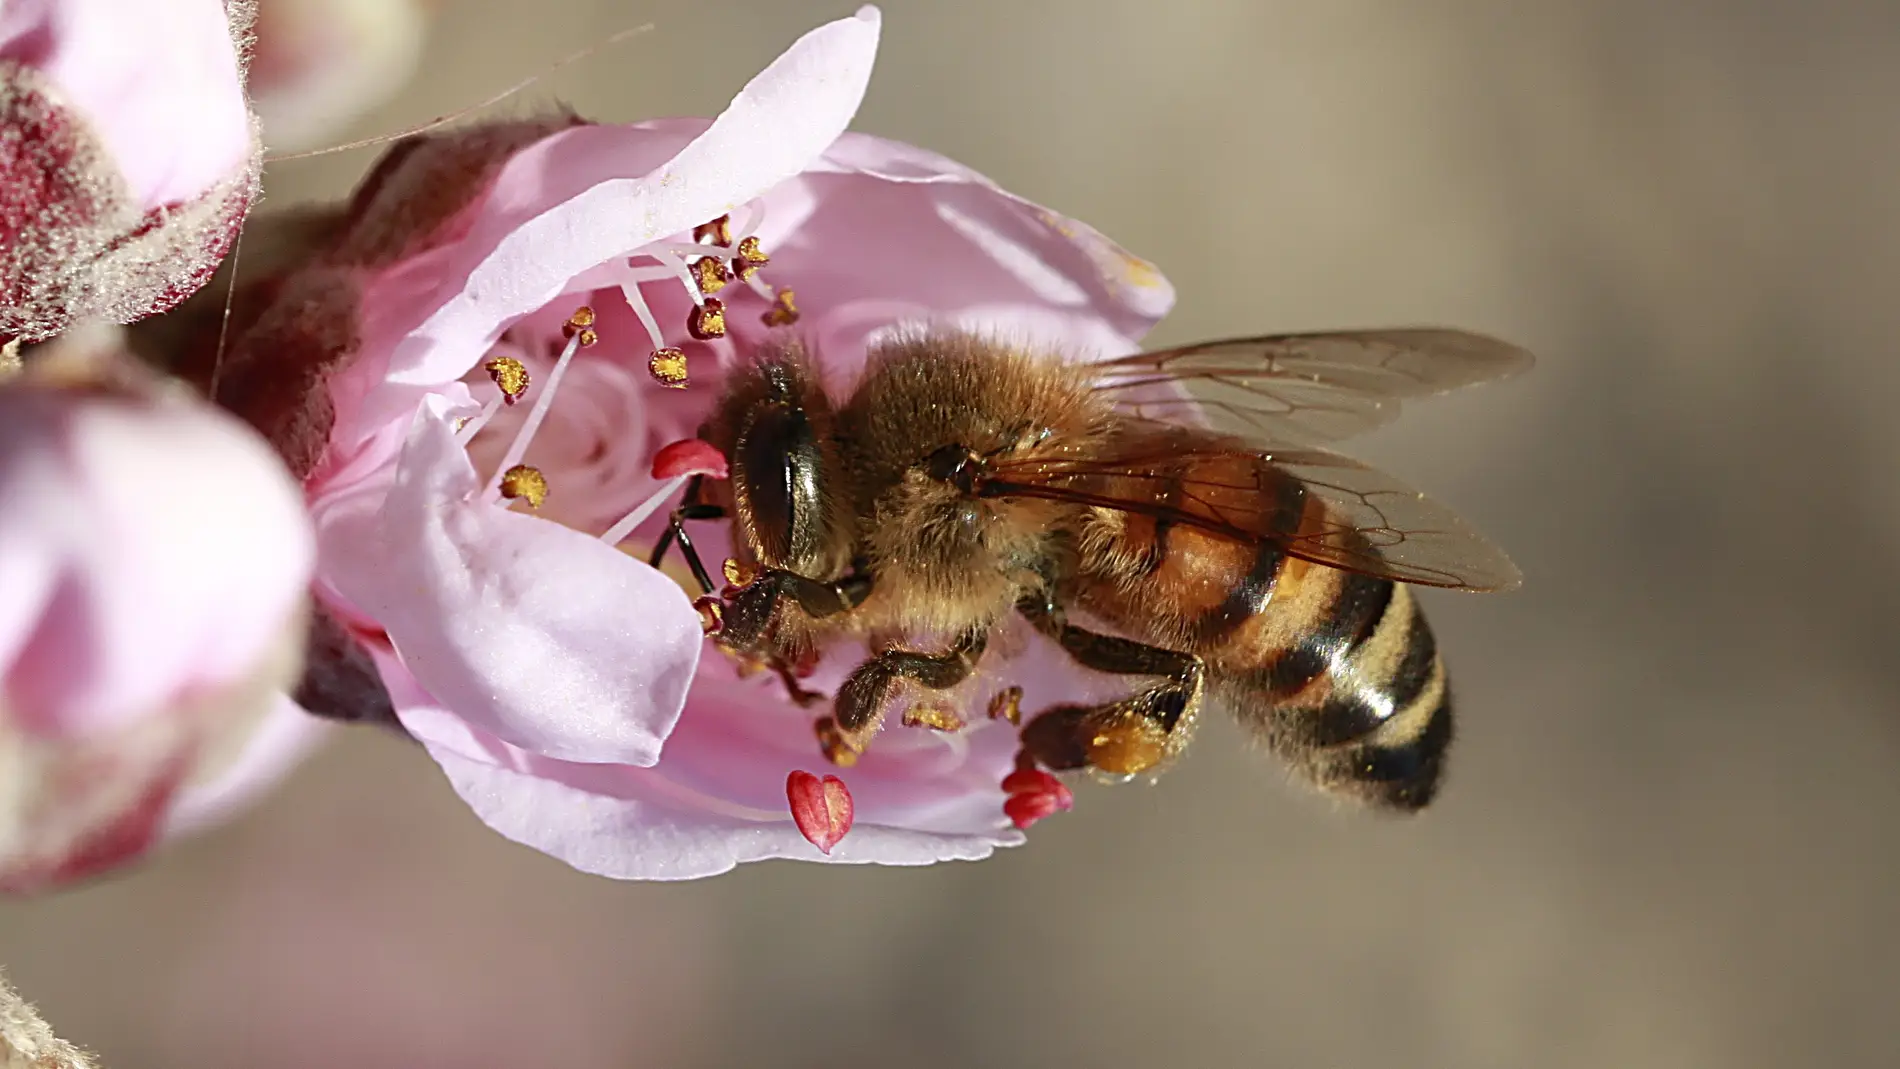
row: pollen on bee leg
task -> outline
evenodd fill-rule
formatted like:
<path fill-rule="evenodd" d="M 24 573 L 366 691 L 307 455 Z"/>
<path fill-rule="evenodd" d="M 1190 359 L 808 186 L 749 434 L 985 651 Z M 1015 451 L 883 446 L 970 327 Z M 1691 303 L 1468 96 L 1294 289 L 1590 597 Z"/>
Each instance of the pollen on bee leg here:
<path fill-rule="evenodd" d="M 837 767 L 848 768 L 855 766 L 859 758 L 859 753 L 845 742 L 834 718 L 827 716 L 815 719 L 814 731 L 824 757 Z"/>
<path fill-rule="evenodd" d="M 787 796 L 792 819 L 803 836 L 826 855 L 848 834 L 854 819 L 854 803 L 848 788 L 840 778 L 830 775 L 821 778 L 811 773 L 800 770 L 789 774 L 787 782 Z"/>
<path fill-rule="evenodd" d="M 674 347 L 665 347 L 653 351 L 649 356 L 648 369 L 653 379 L 661 385 L 670 388 L 685 388 L 688 380 L 688 365 L 686 356 L 682 349 Z"/>
<path fill-rule="evenodd" d="M 1139 774 L 1160 765 L 1168 756 L 1168 733 L 1152 720 L 1133 711 L 1114 713 L 1103 722 L 1097 724 L 1085 744 L 1088 767 L 1116 776 Z"/>
<path fill-rule="evenodd" d="M 500 391 L 504 404 L 513 405 L 523 397 L 531 385 L 531 376 L 525 365 L 518 359 L 508 356 L 495 356 L 486 361 L 483 366 Z"/>
<path fill-rule="evenodd" d="M 794 291 L 788 288 L 777 291 L 773 298 L 774 306 L 761 315 L 761 321 L 768 326 L 786 326 L 796 323 L 801 316 L 794 301 Z"/>
<path fill-rule="evenodd" d="M 724 304 L 718 298 L 706 297 L 702 303 L 689 311 L 687 326 L 689 335 L 696 340 L 707 341 L 724 337 L 726 333 L 725 312 Z"/>
<path fill-rule="evenodd" d="M 531 509 L 538 509 L 547 497 L 549 487 L 546 478 L 539 469 L 525 464 L 517 464 L 504 472 L 499 484 L 500 493 L 503 498 L 512 500 L 517 499 L 525 501 Z"/>
<path fill-rule="evenodd" d="M 991 698 L 987 711 L 990 720 L 1003 719 L 1012 725 L 1020 725 L 1021 715 L 1021 700 L 1024 692 L 1020 686 L 1012 686 L 1000 691 Z"/>
<path fill-rule="evenodd" d="M 966 725 L 962 718 L 952 709 L 940 704 L 928 702 L 917 702 L 908 707 L 902 717 L 902 725 L 909 727 L 922 727 L 930 730 L 949 733 L 962 730 Z"/>

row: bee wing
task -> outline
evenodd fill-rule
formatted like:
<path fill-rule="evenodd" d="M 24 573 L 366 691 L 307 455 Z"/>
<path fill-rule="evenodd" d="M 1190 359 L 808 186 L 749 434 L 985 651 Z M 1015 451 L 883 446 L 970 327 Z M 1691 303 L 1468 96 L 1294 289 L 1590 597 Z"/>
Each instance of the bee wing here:
<path fill-rule="evenodd" d="M 1301 333 L 1228 339 L 1133 355 L 1096 364 L 1098 390 L 1113 394 L 1124 416 L 1156 423 L 1207 426 L 1263 444 L 1318 443 L 1340 440 L 1389 422 L 1399 412 L 1399 402 L 1511 376 L 1532 366 L 1531 353 L 1493 337 L 1456 330 L 1420 328 Z"/>
<path fill-rule="evenodd" d="M 1057 499 L 1144 516 L 1252 544 L 1271 543 L 1290 555 L 1327 566 L 1407 583 L 1473 591 L 1500 591 L 1518 587 L 1522 575 L 1504 553 L 1446 507 L 1382 472 L 1340 455 L 1308 446 L 1265 454 L 1238 440 L 1171 428 L 1165 433 L 1139 436 L 1110 449 L 1106 455 L 1007 462 L 994 465 L 977 486 L 979 496 Z"/>

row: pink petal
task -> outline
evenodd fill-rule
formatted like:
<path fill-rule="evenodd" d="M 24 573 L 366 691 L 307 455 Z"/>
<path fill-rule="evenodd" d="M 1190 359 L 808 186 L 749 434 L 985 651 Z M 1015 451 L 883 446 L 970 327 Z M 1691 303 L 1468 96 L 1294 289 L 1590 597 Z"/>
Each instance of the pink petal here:
<path fill-rule="evenodd" d="M 778 858 L 812 858 L 812 846 L 789 819 L 767 820 L 728 812 L 687 796 L 668 797 L 663 785 L 627 782 L 619 795 L 567 784 L 547 763 L 535 762 L 525 772 L 469 757 L 425 741 L 456 792 L 488 826 L 510 839 L 544 852 L 582 871 L 622 879 L 681 880 L 717 875 L 743 863 Z M 867 823 L 860 817 L 849 836 L 823 859 L 833 863 L 870 863 L 907 866 L 986 858 L 998 847 L 1021 843 L 1020 833 L 1010 830 L 991 835 L 951 834 Z M 570 767 L 560 770 L 579 778 L 652 777 L 642 770 Z"/>
<path fill-rule="evenodd" d="M 786 757 L 774 760 L 775 773 L 760 777 L 759 806 L 712 795 L 668 778 L 663 770 L 551 760 L 510 746 L 436 703 L 393 658 L 378 657 L 380 669 L 404 724 L 443 769 L 456 793 L 494 830 L 583 871 L 620 879 L 681 880 L 717 875 L 743 863 L 774 858 L 813 860 L 820 857 L 788 815 L 783 784 Z M 975 769 L 966 785 L 944 784 L 937 775 L 919 784 L 938 799 L 922 809 L 913 807 L 900 783 L 912 771 L 925 776 L 931 767 L 913 762 L 865 798 L 863 788 L 855 790 L 852 833 L 822 859 L 829 862 L 917 865 L 988 857 L 997 847 L 1019 845 L 1024 837 L 1003 822 L 1000 792 L 983 790 L 978 779 L 991 771 Z M 725 757 L 748 767 L 758 756 L 747 749 L 731 747 L 703 755 L 708 762 Z M 662 759 L 669 762 L 682 741 L 676 730 Z M 785 714 L 784 709 L 755 705 L 751 711 L 771 716 Z M 687 748 L 702 748 L 713 740 L 688 738 Z M 688 715 L 679 728 L 684 731 L 695 719 Z M 809 746 L 797 758 L 810 760 Z"/>
<path fill-rule="evenodd" d="M 657 571 L 581 532 L 469 499 L 478 483 L 443 407 L 433 403 L 419 411 L 379 522 L 341 508 L 324 521 L 326 570 L 342 595 L 384 626 L 408 670 L 431 695 L 483 730 L 533 753 L 581 761 L 652 765 L 680 712 L 702 644 L 699 617 L 681 588 Z"/>
<path fill-rule="evenodd" d="M 243 168 L 251 152 L 251 124 L 239 75 L 238 59 L 224 0 L 127 3 L 116 0 L 11 0 L 0 7 L 0 56 L 36 68 L 88 117 L 144 210 L 192 200 Z"/>
<path fill-rule="evenodd" d="M 820 154 L 850 123 L 868 83 L 878 41 L 879 15 L 873 7 L 808 32 L 750 82 L 714 122 L 670 159 L 650 159 L 651 139 L 628 138 L 625 128 L 590 126 L 559 133 L 520 153 L 504 168 L 469 233 L 435 269 L 450 289 L 410 306 L 430 310 L 425 320 L 405 331 L 388 367 L 393 384 L 431 386 L 460 378 L 508 321 L 535 311 L 560 296 L 577 275 L 729 211 L 796 174 Z"/>
<path fill-rule="evenodd" d="M 849 833 L 853 822 L 854 808 L 848 786 L 836 775 L 817 776 L 809 772 L 796 770 L 789 774 L 786 786 L 788 801 L 794 823 L 804 837 L 826 855 Z"/>

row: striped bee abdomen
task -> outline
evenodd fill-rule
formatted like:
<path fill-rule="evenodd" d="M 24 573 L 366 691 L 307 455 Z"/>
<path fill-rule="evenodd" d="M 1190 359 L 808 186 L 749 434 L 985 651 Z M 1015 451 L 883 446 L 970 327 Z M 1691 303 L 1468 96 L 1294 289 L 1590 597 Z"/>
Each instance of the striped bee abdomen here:
<path fill-rule="evenodd" d="M 1307 582 L 1318 588 L 1282 611 L 1312 610 L 1311 625 L 1289 644 L 1222 650 L 1213 678 L 1212 695 L 1315 786 L 1381 807 L 1411 812 L 1427 805 L 1435 795 L 1454 729 L 1446 673 L 1428 624 L 1408 588 L 1388 581 L 1314 566 Z"/>
<path fill-rule="evenodd" d="M 1389 580 L 1321 565 L 1288 555 L 1274 542 L 1243 543 L 1184 524 L 1171 525 L 1139 516 L 1108 516 L 1082 540 L 1091 581 L 1082 603 L 1120 628 L 1156 644 L 1197 654 L 1206 662 L 1208 696 L 1247 725 L 1298 773 L 1321 789 L 1384 808 L 1410 812 L 1426 805 L 1435 794 L 1453 732 L 1446 675 L 1432 634 L 1409 589 Z M 1324 503 L 1307 495 L 1299 482 L 1261 461 L 1251 481 L 1220 473 L 1226 484 L 1249 484 L 1271 501 L 1264 511 L 1289 538 L 1327 522 Z"/>

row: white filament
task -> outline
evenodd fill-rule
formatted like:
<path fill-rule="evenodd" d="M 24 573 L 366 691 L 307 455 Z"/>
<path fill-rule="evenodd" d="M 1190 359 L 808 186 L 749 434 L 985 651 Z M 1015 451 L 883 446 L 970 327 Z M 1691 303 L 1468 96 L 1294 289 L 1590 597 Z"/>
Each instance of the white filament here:
<path fill-rule="evenodd" d="M 679 492 L 692 475 L 690 473 L 666 480 L 656 491 L 611 527 L 600 537 L 607 545 L 617 545 L 628 537 L 638 526 L 664 506 Z"/>
<path fill-rule="evenodd" d="M 503 474 L 521 462 L 534 436 L 545 419 L 556 390 L 573 356 L 580 346 L 580 333 L 578 329 L 568 340 L 560 356 L 549 373 L 546 382 L 539 390 L 534 405 L 493 474 L 484 495 L 484 499 L 491 502 L 499 499 L 499 487 Z"/>

